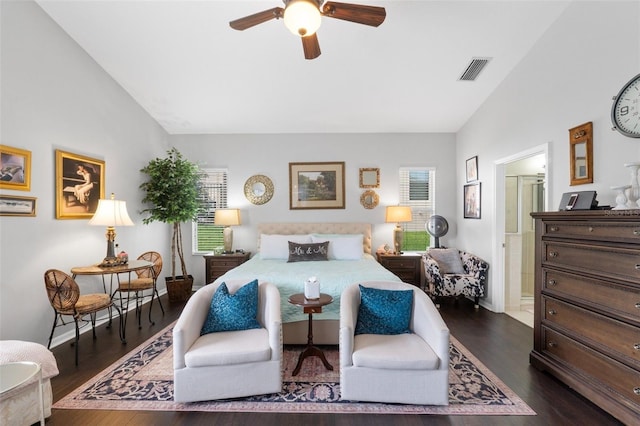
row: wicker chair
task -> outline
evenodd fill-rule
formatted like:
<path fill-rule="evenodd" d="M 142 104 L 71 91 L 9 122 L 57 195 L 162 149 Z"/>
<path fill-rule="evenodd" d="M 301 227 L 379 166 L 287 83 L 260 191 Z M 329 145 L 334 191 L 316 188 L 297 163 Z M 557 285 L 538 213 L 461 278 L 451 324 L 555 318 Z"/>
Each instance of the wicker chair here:
<path fill-rule="evenodd" d="M 149 251 L 139 255 L 138 260 L 148 261 L 153 263 L 153 267 L 135 271 L 138 277 L 129 281 L 120 281 L 118 287 L 114 292 L 112 297 L 119 292 L 120 307 L 126 315 L 131 293 L 134 293 L 136 304 L 136 315 L 138 322 L 138 328 L 141 329 L 142 302 L 145 296 L 143 291 L 151 290 L 151 299 L 149 309 L 149 323 L 155 325 L 151 315 L 154 299 L 157 297 L 163 316 L 165 312 L 157 290 L 157 279 L 163 267 L 163 261 L 161 255 L 157 252 L 153 251 Z M 123 293 L 127 294 L 126 300 L 128 300 L 125 307 L 123 303 L 124 298 Z"/>
<path fill-rule="evenodd" d="M 55 329 L 58 325 L 59 318 L 62 325 L 66 325 L 63 316 L 67 315 L 73 317 L 75 324 L 75 364 L 78 365 L 79 323 L 88 314 L 92 325 L 93 338 L 96 339 L 95 327 L 96 317 L 96 313 L 105 309 L 109 310 L 110 318 L 108 328 L 111 326 L 111 308 L 115 308 L 120 313 L 118 307 L 113 303 L 109 294 L 101 293 L 81 295 L 78 285 L 72 277 L 62 271 L 54 269 L 50 269 L 45 272 L 44 277 L 45 285 L 49 301 L 54 311 L 54 320 L 47 348 L 49 349 Z M 121 341 L 125 344 L 122 325 L 122 318 L 119 314 L 120 318 L 119 334 Z"/>

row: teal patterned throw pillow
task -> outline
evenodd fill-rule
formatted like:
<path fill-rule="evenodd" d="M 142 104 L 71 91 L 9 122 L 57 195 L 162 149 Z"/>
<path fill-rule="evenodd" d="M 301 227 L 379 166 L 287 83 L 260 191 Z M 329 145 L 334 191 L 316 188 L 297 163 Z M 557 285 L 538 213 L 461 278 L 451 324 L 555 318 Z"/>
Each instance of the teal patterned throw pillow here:
<path fill-rule="evenodd" d="M 200 333 L 201 336 L 210 333 L 226 331 L 236 331 L 261 328 L 261 324 L 257 321 L 258 289 L 258 280 L 253 281 L 241 287 L 233 294 L 229 293 L 226 283 L 222 283 L 215 292 L 212 298 L 209 312 Z"/>
<path fill-rule="evenodd" d="M 410 327 L 410 323 L 413 301 L 413 290 L 389 290 L 370 288 L 359 285 L 360 288 L 361 300 L 355 332 L 355 335 L 364 334 L 370 334 L 393 335 L 398 334 L 411 333 Z"/>

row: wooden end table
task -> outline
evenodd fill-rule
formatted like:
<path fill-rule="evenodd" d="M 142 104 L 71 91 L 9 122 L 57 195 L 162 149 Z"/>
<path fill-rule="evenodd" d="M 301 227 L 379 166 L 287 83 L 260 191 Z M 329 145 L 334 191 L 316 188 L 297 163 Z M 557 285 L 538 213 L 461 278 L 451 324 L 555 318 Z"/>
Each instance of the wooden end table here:
<path fill-rule="evenodd" d="M 312 315 L 315 313 L 322 313 L 322 307 L 331 303 L 333 300 L 331 296 L 327 294 L 321 293 L 319 299 L 312 300 L 306 299 L 303 293 L 298 293 L 290 296 L 288 302 L 294 305 L 303 307 L 304 313 L 308 314 L 308 340 L 307 345 L 303 352 L 300 355 L 296 366 L 292 374 L 294 377 L 298 374 L 305 358 L 312 356 L 316 356 L 320 358 L 326 369 L 333 371 L 333 368 L 327 360 L 322 350 L 313 344 L 313 320 Z"/>

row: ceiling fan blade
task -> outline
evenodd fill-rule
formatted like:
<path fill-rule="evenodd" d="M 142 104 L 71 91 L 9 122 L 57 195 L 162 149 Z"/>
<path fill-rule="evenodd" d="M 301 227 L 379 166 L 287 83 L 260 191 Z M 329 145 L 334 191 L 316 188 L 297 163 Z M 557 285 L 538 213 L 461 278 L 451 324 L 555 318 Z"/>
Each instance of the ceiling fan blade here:
<path fill-rule="evenodd" d="M 309 36 L 301 37 L 304 51 L 305 59 L 311 60 L 317 58 L 321 53 L 319 44 L 316 33 Z"/>
<path fill-rule="evenodd" d="M 276 7 L 271 9 L 256 13 L 230 22 L 229 24 L 233 29 L 240 30 L 244 30 L 250 28 L 254 26 L 268 21 L 272 19 L 280 19 L 283 15 L 284 9 L 280 7 Z"/>
<path fill-rule="evenodd" d="M 333 2 L 326 2 L 322 7 L 322 14 L 325 16 L 348 21 L 376 27 L 384 22 L 386 15 L 386 10 L 382 7 Z"/>

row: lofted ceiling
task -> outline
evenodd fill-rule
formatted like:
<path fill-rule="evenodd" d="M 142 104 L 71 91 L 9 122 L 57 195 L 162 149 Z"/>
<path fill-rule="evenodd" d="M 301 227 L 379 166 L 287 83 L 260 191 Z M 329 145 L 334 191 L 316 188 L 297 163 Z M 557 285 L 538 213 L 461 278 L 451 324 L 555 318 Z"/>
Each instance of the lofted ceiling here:
<path fill-rule="evenodd" d="M 243 31 L 231 30 L 228 21 L 284 4 L 279 0 L 220 0 L 80 1 L 36 0 L 46 13 L 61 27 L 170 134 L 285 133 L 310 133 L 457 132 L 527 53 L 567 6 L 570 1 L 512 1 L 351 0 L 347 2 L 385 7 L 387 15 L 384 23 L 376 28 L 324 17 L 317 33 L 322 54 L 315 60 L 304 60 L 301 40 L 286 29 L 282 20 L 273 20 Z M 472 58 L 492 58 L 475 81 L 458 81 Z"/>

